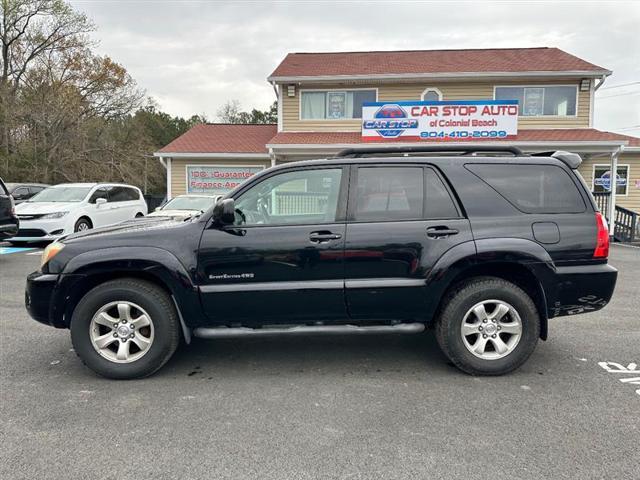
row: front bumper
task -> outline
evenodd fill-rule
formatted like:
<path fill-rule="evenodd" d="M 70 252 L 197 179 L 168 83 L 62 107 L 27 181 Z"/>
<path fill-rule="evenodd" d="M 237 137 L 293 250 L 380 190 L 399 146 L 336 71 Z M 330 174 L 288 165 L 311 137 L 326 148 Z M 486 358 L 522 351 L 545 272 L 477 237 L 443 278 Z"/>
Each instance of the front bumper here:
<path fill-rule="evenodd" d="M 52 325 L 51 320 L 51 309 L 52 301 L 60 275 L 54 274 L 45 274 L 39 271 L 31 273 L 27 278 L 25 294 L 25 306 L 30 316 L 37 321 L 47 325 Z"/>
<path fill-rule="evenodd" d="M 63 236 L 73 232 L 73 225 L 69 225 L 68 219 L 64 217 L 60 219 L 48 219 L 26 220 L 21 220 L 18 232 L 8 240 L 13 241 L 31 242 L 53 241 Z"/>
<path fill-rule="evenodd" d="M 617 278 L 617 269 L 608 264 L 598 264 L 596 265 L 588 265 L 561 267 L 556 267 L 555 283 L 554 288 L 546 292 L 549 317 L 580 314 L 599 310 L 605 307 L 612 298 Z"/>

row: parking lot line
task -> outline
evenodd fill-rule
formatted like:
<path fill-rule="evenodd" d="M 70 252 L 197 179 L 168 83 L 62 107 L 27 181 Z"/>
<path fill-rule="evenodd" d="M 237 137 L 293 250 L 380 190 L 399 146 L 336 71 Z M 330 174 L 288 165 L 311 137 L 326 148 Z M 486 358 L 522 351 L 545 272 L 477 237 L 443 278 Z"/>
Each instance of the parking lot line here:
<path fill-rule="evenodd" d="M 0 247 L 0 255 L 6 255 L 16 253 L 22 253 L 34 250 L 34 248 L 14 247 Z"/>

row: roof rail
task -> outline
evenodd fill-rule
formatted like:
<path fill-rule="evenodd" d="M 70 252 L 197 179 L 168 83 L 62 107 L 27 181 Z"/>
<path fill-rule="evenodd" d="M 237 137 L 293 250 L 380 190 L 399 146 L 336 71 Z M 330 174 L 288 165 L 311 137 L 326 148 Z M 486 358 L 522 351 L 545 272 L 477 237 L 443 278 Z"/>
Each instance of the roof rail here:
<path fill-rule="evenodd" d="M 564 163 L 570 168 L 574 170 L 578 168 L 582 164 L 582 159 L 579 154 L 574 153 L 565 151 L 548 151 L 544 152 L 537 152 L 530 155 L 540 157 L 551 157 L 560 160 Z"/>
<path fill-rule="evenodd" d="M 459 152 L 464 155 L 482 152 L 510 153 L 517 157 L 525 154 L 518 148 L 513 146 L 499 146 L 477 145 L 462 146 L 444 145 L 417 145 L 415 146 L 400 146 L 378 147 L 362 147 L 345 149 L 337 153 L 335 157 L 359 157 L 364 155 L 381 154 L 425 153 L 442 152 Z"/>

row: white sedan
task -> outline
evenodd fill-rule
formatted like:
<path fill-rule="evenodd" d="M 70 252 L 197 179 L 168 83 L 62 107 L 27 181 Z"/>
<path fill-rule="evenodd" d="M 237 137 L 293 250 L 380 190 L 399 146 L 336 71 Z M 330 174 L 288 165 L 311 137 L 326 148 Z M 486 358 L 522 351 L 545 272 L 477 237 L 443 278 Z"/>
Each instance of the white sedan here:
<path fill-rule="evenodd" d="M 106 226 L 146 215 L 147 206 L 140 189 L 130 185 L 100 183 L 69 183 L 53 186 L 45 189 L 27 201 L 16 206 L 16 213 L 20 221 L 20 227 L 16 236 L 7 240 L 12 243 L 49 241 L 71 233 L 87 230 L 93 228 Z"/>
<path fill-rule="evenodd" d="M 175 197 L 156 209 L 154 212 L 147 216 L 154 217 L 161 216 L 177 218 L 186 218 L 205 211 L 214 205 L 220 195 L 195 195 L 181 195 Z"/>

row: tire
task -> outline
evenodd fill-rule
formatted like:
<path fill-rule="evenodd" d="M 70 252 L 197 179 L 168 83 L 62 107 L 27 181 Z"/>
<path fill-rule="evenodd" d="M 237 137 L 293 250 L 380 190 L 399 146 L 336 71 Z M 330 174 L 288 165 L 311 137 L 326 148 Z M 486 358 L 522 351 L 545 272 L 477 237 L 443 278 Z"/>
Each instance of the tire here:
<path fill-rule="evenodd" d="M 92 228 L 92 224 L 90 220 L 85 217 L 81 217 L 83 218 L 78 219 L 74 226 L 74 232 L 78 232 L 88 230 Z"/>
<path fill-rule="evenodd" d="M 436 338 L 441 349 L 454 365 L 464 372 L 473 375 L 501 375 L 514 371 L 526 361 L 535 349 L 540 333 L 540 319 L 535 304 L 525 291 L 516 285 L 503 279 L 492 277 L 477 277 L 464 282 L 454 289 L 445 297 L 444 304 L 436 324 Z"/>
<path fill-rule="evenodd" d="M 144 214 L 142 212 L 138 212 L 138 214 L 137 212 L 134 218 L 139 218 L 144 217 Z"/>
<path fill-rule="evenodd" d="M 136 279 L 119 279 L 106 282 L 92 289 L 80 300 L 73 313 L 70 328 L 73 347 L 85 365 L 99 375 L 114 379 L 129 379 L 146 377 L 157 371 L 171 358 L 180 341 L 180 328 L 176 310 L 170 297 L 164 290 L 150 282 Z M 118 329 L 108 321 L 106 326 L 95 321 L 103 308 L 110 319 L 115 319 Z M 121 305 L 130 305 L 130 323 L 117 321 L 128 315 L 121 315 Z M 119 358 L 121 345 L 127 348 L 128 359 Z M 151 320 L 145 327 L 140 320 L 144 314 Z M 96 346 L 99 342 L 109 343 L 103 349 Z M 123 334 L 121 330 L 130 326 L 135 327 Z M 139 322 L 136 330 L 134 322 Z"/>

